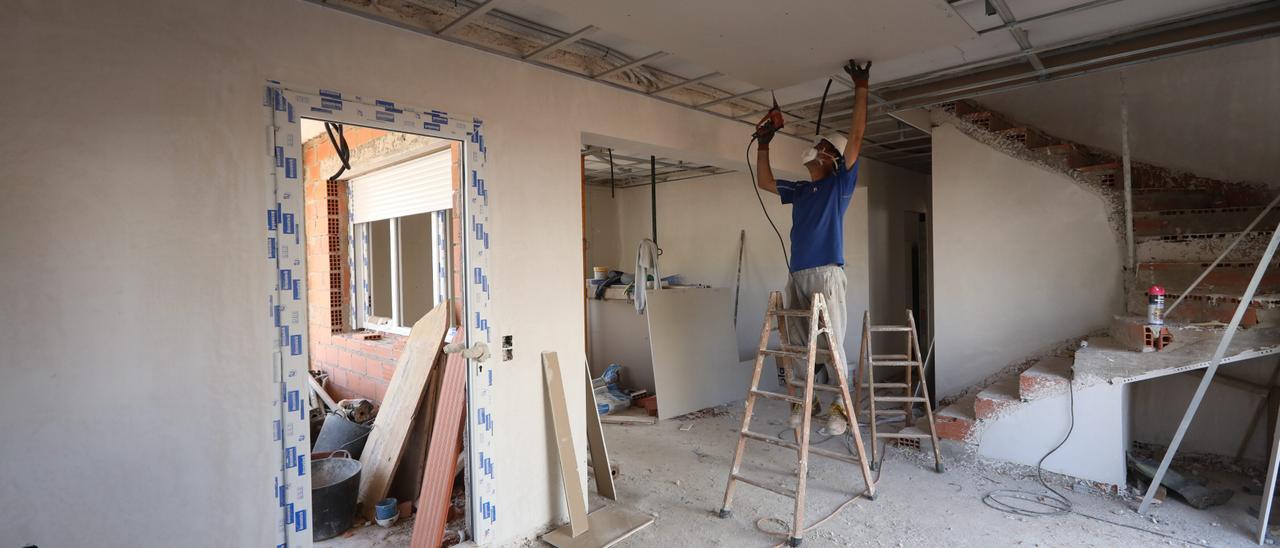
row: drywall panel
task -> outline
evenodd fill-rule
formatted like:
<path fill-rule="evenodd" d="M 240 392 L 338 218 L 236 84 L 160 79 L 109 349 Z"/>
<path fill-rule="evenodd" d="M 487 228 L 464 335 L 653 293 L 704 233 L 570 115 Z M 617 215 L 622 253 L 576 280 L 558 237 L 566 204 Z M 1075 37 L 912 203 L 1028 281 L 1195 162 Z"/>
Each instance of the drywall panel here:
<path fill-rule="evenodd" d="M 723 288 L 673 288 L 646 293 L 648 322 L 659 419 L 665 419 L 744 398 L 751 374 L 739 371 L 732 317 L 732 290 Z"/>
<path fill-rule="evenodd" d="M 654 394 L 655 388 L 647 319 L 645 315 L 637 313 L 632 302 L 620 300 L 603 300 L 589 299 L 588 304 L 588 317 L 590 348 L 590 365 L 593 377 L 599 377 L 611 363 L 622 366 L 621 383 L 625 389 L 645 389 Z"/>
<path fill-rule="evenodd" d="M 563 518 L 561 481 L 550 471 L 554 457 L 542 402 L 540 351 L 580 352 L 584 345 L 579 147 L 585 131 L 688 150 L 729 162 L 741 156 L 749 127 L 302 2 L 239 0 L 170 3 L 162 11 L 145 2 L 100 4 L 66 1 L 14 3 L 0 20 L 0 47 L 15 53 L 0 62 L 7 86 L 0 112 L 11 130 L 0 134 L 0 164 L 7 169 L 0 206 L 0 292 L 8 296 L 0 323 L 0 399 L 25 412 L 0 415 L 0 432 L 23 443 L 0 444 L 0 475 L 6 482 L 0 502 L 0 538 L 19 546 L 163 545 L 190 538 L 215 546 L 273 546 L 281 514 L 269 485 L 280 467 L 279 443 L 256 433 L 272 421 L 271 315 L 263 296 L 273 290 L 273 272 L 264 259 L 264 213 L 273 202 L 263 92 L 269 78 L 483 116 L 490 174 L 484 183 L 492 214 L 493 322 L 515 341 L 513 360 L 494 360 L 496 471 L 512 471 L 498 485 L 495 545 L 512 544 Z M 782 167 L 797 170 L 802 141 L 779 137 L 773 144 Z M 584 382 L 582 367 L 565 370 L 566 384 Z M 569 409 L 583 409 L 582 393 L 569 392 Z M 575 416 L 575 439 L 584 441 L 581 416 Z M 92 448 L 94 467 L 84 467 L 85 448 Z"/>
<path fill-rule="evenodd" d="M 1122 311 L 1122 245 L 1107 217 L 1108 208 L 1101 198 L 1064 175 L 1009 156 L 970 138 L 949 124 L 933 131 L 933 229 L 936 391 L 940 397 L 954 395 L 1003 368 L 1062 341 L 1105 328 L 1113 315 Z"/>
<path fill-rule="evenodd" d="M 978 101 L 1013 118 L 1060 137 L 1109 150 L 1118 155 L 1121 148 L 1120 119 L 1121 76 L 1129 103 L 1130 148 L 1135 160 L 1228 181 L 1254 181 L 1280 185 L 1276 172 L 1275 150 L 1280 150 L 1280 71 L 1280 37 L 1172 58 L 1119 70 L 1046 83 L 1002 94 L 982 97 Z"/>
<path fill-rule="evenodd" d="M 1021 404 L 997 420 L 987 422 L 979 437 L 980 454 L 986 457 L 1034 466 L 1070 432 L 1070 438 L 1042 464 L 1046 470 L 1107 484 L 1124 486 L 1126 475 L 1125 453 L 1129 444 L 1128 417 L 1130 385 L 1099 385 L 1074 393 L 1074 409 L 1068 393 Z"/>
<path fill-rule="evenodd" d="M 639 3 L 602 2 L 589 0 L 528 0 L 533 4 L 556 11 L 584 25 L 591 24 L 616 34 L 680 56 L 733 77 L 766 88 L 780 88 L 833 74 L 850 58 L 886 60 L 975 37 L 976 33 L 942 0 L 899 0 L 894 2 L 806 0 L 744 4 L 730 0 L 698 1 L 662 0 Z"/>

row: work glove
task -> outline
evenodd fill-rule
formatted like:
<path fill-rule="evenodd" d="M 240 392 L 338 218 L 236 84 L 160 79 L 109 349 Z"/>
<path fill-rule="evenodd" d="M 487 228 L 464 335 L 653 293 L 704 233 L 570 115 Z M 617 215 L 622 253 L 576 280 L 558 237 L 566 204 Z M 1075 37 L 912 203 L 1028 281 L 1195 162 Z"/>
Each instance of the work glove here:
<path fill-rule="evenodd" d="M 756 126 L 756 130 L 753 135 L 756 139 L 760 150 L 768 150 L 768 146 L 775 134 L 780 128 L 777 121 L 781 119 L 780 111 L 776 105 L 771 108 Z"/>
<path fill-rule="evenodd" d="M 756 131 L 755 135 L 758 144 L 758 148 L 766 151 L 777 130 L 761 128 Z"/>
<path fill-rule="evenodd" d="M 853 81 L 856 87 L 865 88 L 869 87 L 869 72 L 872 62 L 868 60 L 864 66 L 859 66 L 856 60 L 850 59 L 844 68 L 844 70 L 850 77 Z"/>

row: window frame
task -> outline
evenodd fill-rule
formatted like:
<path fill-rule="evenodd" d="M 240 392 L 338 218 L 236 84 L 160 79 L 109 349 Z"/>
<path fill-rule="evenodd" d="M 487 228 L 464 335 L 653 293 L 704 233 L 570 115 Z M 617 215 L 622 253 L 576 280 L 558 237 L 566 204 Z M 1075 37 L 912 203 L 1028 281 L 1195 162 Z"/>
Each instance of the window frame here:
<path fill-rule="evenodd" d="M 412 325 L 404 325 L 403 312 L 403 265 L 401 261 L 401 217 L 388 218 L 388 239 L 391 303 L 391 317 L 373 315 L 370 297 L 377 288 L 371 283 L 372 275 L 371 246 L 369 224 L 376 221 L 350 224 L 350 232 L 357 245 L 349 246 L 353 265 L 358 265 L 352 272 L 355 290 L 355 297 L 353 309 L 355 328 L 406 336 L 410 334 Z M 447 293 L 447 283 L 448 239 L 438 232 L 442 226 L 449 226 L 452 210 L 445 209 L 421 213 L 431 215 L 429 240 L 432 244 L 429 272 L 432 279 L 432 306 L 439 305 Z"/>

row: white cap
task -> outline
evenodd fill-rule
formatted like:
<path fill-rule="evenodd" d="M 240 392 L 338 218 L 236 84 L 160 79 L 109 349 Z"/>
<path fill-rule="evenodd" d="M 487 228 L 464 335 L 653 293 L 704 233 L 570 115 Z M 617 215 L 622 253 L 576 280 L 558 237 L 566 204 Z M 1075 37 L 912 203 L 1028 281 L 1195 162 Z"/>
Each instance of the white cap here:
<path fill-rule="evenodd" d="M 825 140 L 832 144 L 839 154 L 843 155 L 848 142 L 846 137 L 839 133 L 834 131 L 829 131 L 815 138 L 814 143 L 815 147 L 819 145 L 821 141 Z"/>
<path fill-rule="evenodd" d="M 843 155 L 847 142 L 847 138 L 837 132 L 831 131 L 814 138 L 813 146 L 806 150 L 802 153 L 801 164 L 807 164 L 817 158 L 817 148 L 822 141 L 826 141 L 832 145 L 836 150 L 838 155 Z"/>

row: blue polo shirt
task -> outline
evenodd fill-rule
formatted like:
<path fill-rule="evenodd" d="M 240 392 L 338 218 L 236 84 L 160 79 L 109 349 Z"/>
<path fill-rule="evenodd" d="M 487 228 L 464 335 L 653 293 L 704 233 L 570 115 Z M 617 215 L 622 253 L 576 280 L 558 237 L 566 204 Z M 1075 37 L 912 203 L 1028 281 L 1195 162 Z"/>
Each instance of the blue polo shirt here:
<path fill-rule="evenodd" d="M 843 246 L 843 218 L 855 189 L 859 165 L 857 161 L 851 169 L 846 169 L 842 158 L 837 160 L 836 172 L 816 182 L 776 180 L 777 190 L 783 204 L 792 204 L 792 226 L 790 234 L 792 252 L 790 268 L 792 272 L 825 265 L 844 265 Z"/>

